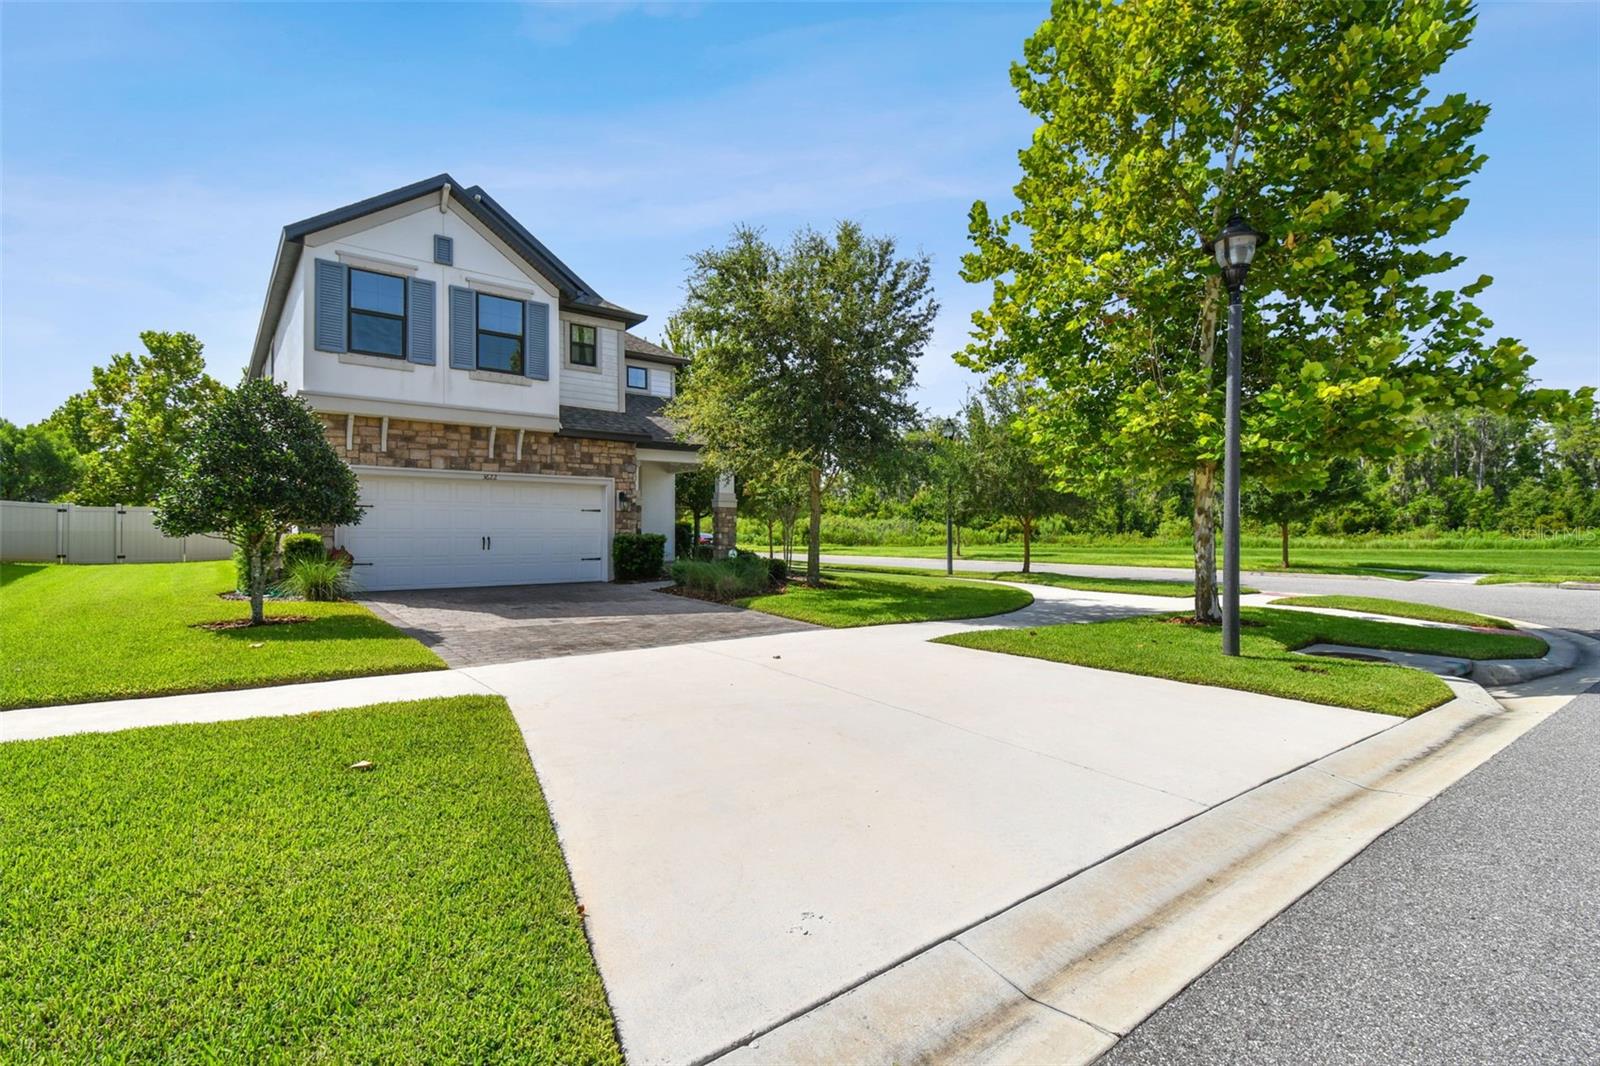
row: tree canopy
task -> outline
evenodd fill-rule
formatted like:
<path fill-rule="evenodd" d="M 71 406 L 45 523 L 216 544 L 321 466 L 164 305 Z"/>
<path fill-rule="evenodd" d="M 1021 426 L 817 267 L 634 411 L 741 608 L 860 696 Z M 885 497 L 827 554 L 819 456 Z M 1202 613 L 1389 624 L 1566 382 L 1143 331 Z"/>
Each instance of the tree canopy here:
<path fill-rule="evenodd" d="M 280 383 L 257 378 L 229 391 L 202 416 L 176 473 L 170 478 L 156 506 L 155 524 L 170 537 L 219 532 L 246 553 L 250 566 L 253 622 L 263 622 L 264 559 L 274 551 L 280 538 L 292 528 L 359 524 L 357 477 L 327 442 L 321 422 L 301 399 L 288 395 Z"/>
<path fill-rule="evenodd" d="M 927 257 L 900 258 L 893 239 L 869 236 L 855 223 L 841 222 L 830 236 L 804 228 L 782 249 L 769 244 L 758 229 L 739 227 L 726 245 L 694 255 L 684 304 L 674 317 L 674 343 L 692 343 L 692 361 L 670 410 L 703 444 L 703 459 L 712 467 L 742 475 L 764 471 L 789 458 L 803 463 L 808 472 L 812 516 L 806 580 L 819 583 L 818 533 L 824 480 L 837 472 L 865 466 L 896 445 L 900 431 L 917 415 L 908 397 L 917 358 L 929 342 L 935 310 Z"/>
<path fill-rule="evenodd" d="M 81 472 L 70 494 L 74 502 L 91 505 L 148 505 L 154 502 L 176 469 L 201 417 L 224 395 L 225 387 L 206 374 L 202 344 L 192 333 L 148 331 L 139 334 L 147 353 L 114 355 L 107 366 L 93 368 L 91 388 L 68 398 L 46 421 L 83 457 Z"/>
<path fill-rule="evenodd" d="M 43 423 L 27 427 L 20 427 L 0 418 L 0 499 L 45 502 L 59 500 L 69 493 L 77 482 L 82 462 L 63 434 Z"/>
<path fill-rule="evenodd" d="M 1473 25 L 1470 0 L 1295 0 L 1266 4 L 1251 0 L 1058 3 L 1012 68 L 1012 84 L 1040 127 L 1022 152 L 1017 208 L 996 214 L 982 201 L 973 206 L 965 278 L 993 283 L 992 305 L 974 316 L 975 338 L 962 359 L 980 370 L 1023 372 L 1046 390 L 1028 414 L 1030 428 L 1064 482 L 1090 483 L 1107 476 L 1189 474 L 1193 482 L 1197 617 L 1215 619 L 1216 474 L 1223 447 L 1222 380 L 1215 363 L 1224 293 L 1218 268 L 1200 248 L 1235 210 L 1272 237 L 1251 268 L 1244 339 L 1243 451 L 1246 474 L 1306 485 L 1336 456 L 1390 457 L 1425 441 L 1420 415 L 1465 405 L 1501 412 L 1544 397 L 1527 389 L 1531 358 L 1513 338 L 1489 339 L 1492 324 L 1471 300 L 1491 279 L 1454 289 L 1437 276 L 1463 262 L 1437 245 L 1468 205 L 1462 190 L 1486 158 L 1473 146 L 1489 108 L 1460 94 L 1431 95 L 1424 82 L 1469 40 Z"/>

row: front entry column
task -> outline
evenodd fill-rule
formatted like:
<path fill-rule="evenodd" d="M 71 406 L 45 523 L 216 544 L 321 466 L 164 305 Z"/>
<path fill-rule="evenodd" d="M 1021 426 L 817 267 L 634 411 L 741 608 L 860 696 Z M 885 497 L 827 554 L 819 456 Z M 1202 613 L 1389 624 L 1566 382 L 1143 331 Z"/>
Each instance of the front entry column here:
<path fill-rule="evenodd" d="M 713 500 L 713 532 L 714 536 L 713 557 L 717 559 L 726 558 L 735 544 L 736 533 L 737 499 L 733 475 L 719 473 Z"/>

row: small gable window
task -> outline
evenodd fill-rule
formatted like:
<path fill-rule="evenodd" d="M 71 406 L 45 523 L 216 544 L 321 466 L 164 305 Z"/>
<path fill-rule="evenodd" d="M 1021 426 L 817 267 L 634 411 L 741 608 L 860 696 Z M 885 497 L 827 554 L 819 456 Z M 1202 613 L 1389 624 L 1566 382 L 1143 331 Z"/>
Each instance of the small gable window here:
<path fill-rule="evenodd" d="M 404 278 L 353 268 L 349 272 L 349 350 L 357 353 L 398 358 L 404 358 L 406 326 L 406 284 Z"/>
<path fill-rule="evenodd" d="M 569 358 L 571 363 L 581 366 L 597 367 L 597 332 L 596 327 L 574 323 L 570 325 L 569 342 Z"/>
<path fill-rule="evenodd" d="M 524 303 L 480 292 L 477 296 L 477 367 L 481 369 L 521 375 L 524 371 Z"/>
<path fill-rule="evenodd" d="M 627 388 L 638 390 L 647 390 L 649 386 L 648 373 L 646 368 L 635 366 L 627 366 Z"/>

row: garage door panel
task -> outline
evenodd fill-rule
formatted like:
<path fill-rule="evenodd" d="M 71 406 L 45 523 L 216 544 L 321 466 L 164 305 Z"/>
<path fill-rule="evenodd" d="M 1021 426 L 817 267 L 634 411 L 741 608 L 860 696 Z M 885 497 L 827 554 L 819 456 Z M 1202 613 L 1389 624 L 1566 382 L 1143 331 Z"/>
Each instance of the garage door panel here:
<path fill-rule="evenodd" d="M 339 530 L 339 540 L 357 560 L 356 579 L 368 590 L 604 580 L 608 574 L 605 559 L 608 528 L 603 506 L 609 496 L 605 486 L 589 483 L 368 475 L 361 476 L 361 502 L 366 506 L 361 524 Z"/>

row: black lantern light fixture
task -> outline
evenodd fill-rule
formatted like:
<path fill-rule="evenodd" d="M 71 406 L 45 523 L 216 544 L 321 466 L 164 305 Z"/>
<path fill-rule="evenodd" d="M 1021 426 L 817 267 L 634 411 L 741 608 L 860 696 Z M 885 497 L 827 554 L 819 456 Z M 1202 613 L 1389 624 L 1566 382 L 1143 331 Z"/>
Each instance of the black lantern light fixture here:
<path fill-rule="evenodd" d="M 1267 236 L 1249 225 L 1236 211 L 1221 232 L 1210 243 L 1210 249 L 1221 269 L 1229 294 L 1229 307 L 1224 488 L 1224 584 L 1222 610 L 1223 654 L 1230 656 L 1239 656 L 1240 482 L 1240 433 L 1242 317 L 1242 289 L 1257 249 Z"/>

